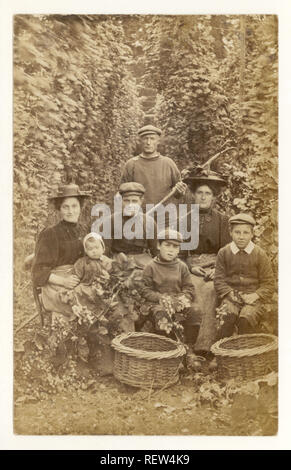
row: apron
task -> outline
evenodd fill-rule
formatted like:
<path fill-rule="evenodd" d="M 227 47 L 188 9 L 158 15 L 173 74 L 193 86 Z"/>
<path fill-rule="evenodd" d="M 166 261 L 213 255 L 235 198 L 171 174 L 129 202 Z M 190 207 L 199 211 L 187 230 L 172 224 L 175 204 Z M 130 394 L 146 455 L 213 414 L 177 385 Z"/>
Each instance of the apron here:
<path fill-rule="evenodd" d="M 204 281 L 203 277 L 198 276 L 191 274 L 192 282 L 195 288 L 195 299 L 202 313 L 202 320 L 199 332 L 195 346 L 195 351 L 210 351 L 210 347 L 214 344 L 217 339 L 217 327 L 216 316 L 217 298 L 213 281 Z M 216 254 L 202 254 L 198 255 L 193 255 L 187 259 L 187 264 L 194 264 L 203 267 L 207 273 L 214 265 L 216 258 Z M 207 267 L 210 263 L 212 266 Z"/>
<path fill-rule="evenodd" d="M 61 301 L 60 296 L 60 292 L 68 290 L 65 287 L 57 285 L 51 283 L 47 283 L 42 289 L 42 301 L 45 309 L 49 311 L 65 315 L 70 320 L 76 318 L 75 314 L 73 313 L 70 305 L 65 303 Z M 64 265 L 56 268 L 51 271 L 52 274 L 60 275 L 64 277 L 68 277 L 73 274 L 73 265 Z"/>

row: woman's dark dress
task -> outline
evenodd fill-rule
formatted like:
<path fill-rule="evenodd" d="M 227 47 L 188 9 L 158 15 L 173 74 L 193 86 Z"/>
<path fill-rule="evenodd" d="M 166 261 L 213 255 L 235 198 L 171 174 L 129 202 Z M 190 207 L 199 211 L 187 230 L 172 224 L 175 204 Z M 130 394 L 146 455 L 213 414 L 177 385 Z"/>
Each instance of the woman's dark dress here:
<path fill-rule="evenodd" d="M 199 243 L 197 249 L 192 251 L 188 252 L 185 261 L 191 271 L 191 267 L 200 266 L 208 272 L 214 267 L 218 250 L 231 241 L 228 225 L 228 217 L 222 214 L 214 208 L 207 211 L 200 211 L 199 216 Z M 205 282 L 203 277 L 192 275 L 192 281 L 194 285 L 196 294 L 196 300 L 202 312 L 202 321 L 199 333 L 195 347 L 196 351 L 209 351 L 211 346 L 216 341 L 216 331 L 215 310 L 217 305 L 217 301 L 213 281 L 209 281 Z"/>
<path fill-rule="evenodd" d="M 52 284 L 48 282 L 49 277 L 51 273 L 62 275 L 69 275 L 73 273 L 73 265 L 84 253 L 82 238 L 81 227 L 77 224 L 67 222 L 63 220 L 56 225 L 48 228 L 40 233 L 36 246 L 35 258 L 32 269 L 32 276 L 34 286 L 42 287 L 42 298 L 45 308 L 50 311 L 67 314 L 71 314 L 71 307 L 61 302 L 59 298 L 59 292 L 63 287 Z"/>

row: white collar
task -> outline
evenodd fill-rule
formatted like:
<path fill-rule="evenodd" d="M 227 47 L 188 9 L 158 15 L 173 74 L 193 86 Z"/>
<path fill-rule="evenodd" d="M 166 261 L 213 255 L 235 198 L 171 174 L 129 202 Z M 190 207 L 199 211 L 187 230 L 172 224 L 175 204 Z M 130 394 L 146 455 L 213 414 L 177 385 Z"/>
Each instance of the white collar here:
<path fill-rule="evenodd" d="M 253 242 L 251 240 L 246 247 L 245 247 L 243 251 L 244 251 L 248 254 L 250 254 L 253 250 L 255 246 Z M 233 254 L 237 254 L 240 250 L 237 246 L 233 240 L 230 244 L 230 247 Z"/>

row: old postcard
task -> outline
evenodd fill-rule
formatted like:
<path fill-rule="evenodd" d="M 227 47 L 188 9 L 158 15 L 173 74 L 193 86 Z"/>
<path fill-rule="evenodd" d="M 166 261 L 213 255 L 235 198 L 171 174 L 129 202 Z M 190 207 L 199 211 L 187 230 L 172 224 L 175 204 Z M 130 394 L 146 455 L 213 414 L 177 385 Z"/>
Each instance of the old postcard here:
<path fill-rule="evenodd" d="M 278 274 L 278 16 L 263 14 L 235 15 L 102 15 L 18 14 L 14 16 L 13 46 L 14 262 L 14 431 L 16 435 L 275 436 L 278 428 Z"/>

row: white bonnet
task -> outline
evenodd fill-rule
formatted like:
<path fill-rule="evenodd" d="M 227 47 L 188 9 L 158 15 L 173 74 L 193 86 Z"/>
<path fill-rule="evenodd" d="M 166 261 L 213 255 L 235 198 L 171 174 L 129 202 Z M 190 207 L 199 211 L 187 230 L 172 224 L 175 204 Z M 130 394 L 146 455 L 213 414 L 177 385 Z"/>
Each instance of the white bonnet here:
<path fill-rule="evenodd" d="M 96 240 L 100 241 L 104 251 L 105 251 L 105 245 L 102 236 L 96 232 L 91 232 L 85 236 L 83 240 L 83 245 L 85 249 L 85 245 L 88 239 L 93 238 Z"/>

